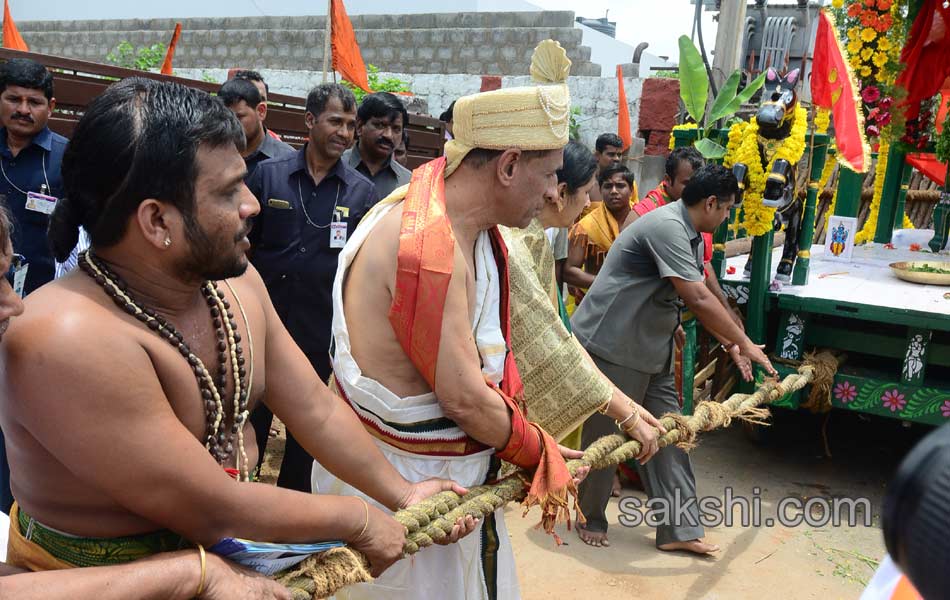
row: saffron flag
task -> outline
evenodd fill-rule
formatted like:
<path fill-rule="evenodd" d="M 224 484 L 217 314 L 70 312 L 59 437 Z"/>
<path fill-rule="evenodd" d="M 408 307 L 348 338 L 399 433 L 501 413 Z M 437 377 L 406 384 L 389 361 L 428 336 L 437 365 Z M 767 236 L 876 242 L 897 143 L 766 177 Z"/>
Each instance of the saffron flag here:
<path fill-rule="evenodd" d="M 856 82 L 837 34 L 832 18 L 825 10 L 820 10 L 817 30 L 811 78 L 812 101 L 816 107 L 830 109 L 834 118 L 835 142 L 839 162 L 856 173 L 866 173 L 870 165 L 870 151 L 864 132 L 864 121 Z"/>
<path fill-rule="evenodd" d="M 23 51 L 29 51 L 29 49 L 19 32 L 12 18 L 8 0 L 4 0 L 4 11 L 2 32 L 3 38 L 3 47 Z"/>
<path fill-rule="evenodd" d="M 621 65 L 618 64 L 616 70 L 618 82 L 618 101 L 619 105 L 618 118 L 618 134 L 623 143 L 623 151 L 628 150 L 632 144 L 629 108 L 627 103 L 623 78 Z"/>
<path fill-rule="evenodd" d="M 162 65 L 160 73 L 166 75 L 172 75 L 173 71 L 172 66 L 175 49 L 181 33 L 181 23 L 176 23 L 175 29 L 167 50 L 165 58 Z"/>
<path fill-rule="evenodd" d="M 342 78 L 367 92 L 372 93 L 368 83 L 366 68 L 362 58 L 352 25 L 345 10 L 342 0 L 331 0 L 331 24 L 332 68 L 341 74 Z"/>

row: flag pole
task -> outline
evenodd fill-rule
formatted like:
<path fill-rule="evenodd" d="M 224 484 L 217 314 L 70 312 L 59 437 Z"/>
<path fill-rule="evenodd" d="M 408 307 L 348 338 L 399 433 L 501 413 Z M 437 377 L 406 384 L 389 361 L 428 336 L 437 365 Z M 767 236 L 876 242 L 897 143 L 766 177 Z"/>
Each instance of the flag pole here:
<path fill-rule="evenodd" d="M 332 65 L 332 48 L 331 44 L 332 32 L 332 0 L 328 0 L 327 5 L 325 28 L 324 51 L 323 55 L 322 82 L 326 84 L 328 77 L 328 72 Z"/>

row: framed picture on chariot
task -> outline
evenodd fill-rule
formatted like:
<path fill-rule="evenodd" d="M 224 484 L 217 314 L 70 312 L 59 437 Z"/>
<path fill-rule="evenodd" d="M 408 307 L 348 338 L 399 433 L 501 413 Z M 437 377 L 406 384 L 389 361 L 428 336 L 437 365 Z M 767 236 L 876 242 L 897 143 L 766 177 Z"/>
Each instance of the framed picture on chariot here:
<path fill-rule="evenodd" d="M 855 236 L 858 231 L 857 218 L 832 215 L 829 219 L 825 243 L 825 252 L 824 257 L 829 260 L 851 261 Z"/>

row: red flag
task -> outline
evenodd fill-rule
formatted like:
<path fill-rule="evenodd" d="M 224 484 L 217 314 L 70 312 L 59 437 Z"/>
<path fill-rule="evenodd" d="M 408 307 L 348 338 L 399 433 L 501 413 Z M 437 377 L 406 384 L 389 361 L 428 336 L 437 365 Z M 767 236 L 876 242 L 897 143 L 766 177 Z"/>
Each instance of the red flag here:
<path fill-rule="evenodd" d="M 331 0 L 331 21 L 332 33 L 331 37 L 332 53 L 332 68 L 341 74 L 342 78 L 367 92 L 372 93 L 368 83 L 366 68 L 362 58 L 352 25 L 345 10 L 342 0 Z"/>
<path fill-rule="evenodd" d="M 29 49 L 19 32 L 12 18 L 8 0 L 4 0 L 4 11 L 2 32 L 3 36 L 3 47 L 23 51 L 29 51 Z"/>
<path fill-rule="evenodd" d="M 905 67 L 895 83 L 907 90 L 907 96 L 901 103 L 906 106 L 906 118 L 911 119 L 919 116 L 919 102 L 936 94 L 945 78 L 950 75 L 950 5 L 934 0 L 924 0 L 902 50 L 900 61 Z"/>
<path fill-rule="evenodd" d="M 837 156 L 840 163 L 857 173 L 866 173 L 870 164 L 870 150 L 864 134 L 864 123 L 858 87 L 844 51 L 837 36 L 835 25 L 830 15 L 822 9 L 819 15 L 811 77 L 811 87 L 812 101 L 816 107 L 830 109 L 834 118 L 835 142 L 838 151 Z"/>
<path fill-rule="evenodd" d="M 618 101 L 619 105 L 618 118 L 618 134 L 623 143 L 623 151 L 629 149 L 632 144 L 629 108 L 627 103 L 623 78 L 621 65 L 617 64 L 616 72 L 618 83 Z"/>
<path fill-rule="evenodd" d="M 172 66 L 174 53 L 181 33 L 181 23 L 176 23 L 175 29 L 167 50 L 165 58 L 162 65 L 160 73 L 166 75 L 172 75 L 173 73 Z"/>

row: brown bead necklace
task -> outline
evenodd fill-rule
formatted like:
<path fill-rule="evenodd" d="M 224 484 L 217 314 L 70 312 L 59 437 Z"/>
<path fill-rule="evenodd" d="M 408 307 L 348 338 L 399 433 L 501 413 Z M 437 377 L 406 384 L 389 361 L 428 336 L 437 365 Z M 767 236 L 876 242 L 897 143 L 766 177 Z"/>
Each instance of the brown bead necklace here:
<path fill-rule="evenodd" d="M 202 286 L 201 291 L 209 308 L 216 333 L 219 364 L 219 379 L 217 383 L 202 362 L 190 349 L 174 326 L 154 311 L 136 301 L 128 292 L 128 285 L 106 265 L 96 260 L 90 250 L 79 254 L 78 263 L 82 270 L 99 284 L 120 308 L 141 322 L 177 349 L 188 362 L 195 374 L 204 404 L 206 418 L 205 447 L 221 465 L 234 453 L 233 438 L 237 433 L 239 454 L 236 461 L 242 480 L 247 480 L 247 459 L 243 442 L 243 426 L 248 416 L 247 406 L 249 393 L 241 339 L 230 304 L 220 291 L 216 282 L 207 281 Z M 223 401 L 227 385 L 229 365 L 234 382 L 233 411 L 230 429 L 227 425 Z M 241 458 L 245 462 L 242 469 Z"/>

